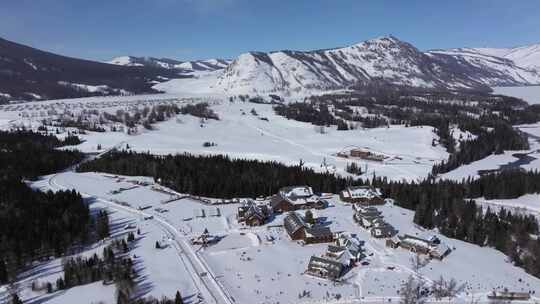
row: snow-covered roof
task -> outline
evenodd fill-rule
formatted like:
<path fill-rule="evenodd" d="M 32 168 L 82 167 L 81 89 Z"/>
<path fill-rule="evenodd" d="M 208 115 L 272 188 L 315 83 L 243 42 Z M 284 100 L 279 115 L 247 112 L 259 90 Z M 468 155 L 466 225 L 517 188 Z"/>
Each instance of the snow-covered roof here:
<path fill-rule="evenodd" d="M 357 187 L 348 187 L 344 193 L 342 194 L 347 194 L 347 197 L 358 198 L 363 198 L 372 199 L 378 197 L 382 196 L 381 195 L 380 189 L 371 187 L 369 186 L 359 186 Z"/>
<path fill-rule="evenodd" d="M 290 187 L 285 187 L 279 190 L 280 196 L 284 199 L 288 201 L 293 204 L 300 205 L 319 202 L 320 197 L 314 194 L 312 188 L 308 186 L 292 186 Z"/>
<path fill-rule="evenodd" d="M 314 195 L 312 188 L 308 186 L 293 186 L 289 187 L 285 187 L 280 190 L 280 191 L 284 197 L 291 198 L 291 199 L 300 198 L 304 197 L 304 198 L 312 196 Z"/>
<path fill-rule="evenodd" d="M 305 223 L 298 213 L 294 212 L 290 212 L 284 219 L 284 225 L 288 233 L 291 234 L 295 232 L 299 229 L 303 229 L 306 225 Z"/>

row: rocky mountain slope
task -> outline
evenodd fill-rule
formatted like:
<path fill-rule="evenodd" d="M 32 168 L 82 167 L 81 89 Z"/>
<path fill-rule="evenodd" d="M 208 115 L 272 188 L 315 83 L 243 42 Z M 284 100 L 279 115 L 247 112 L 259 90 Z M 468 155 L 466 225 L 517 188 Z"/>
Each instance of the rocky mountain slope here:
<path fill-rule="evenodd" d="M 421 52 L 415 46 L 391 36 L 369 40 L 347 47 L 326 50 L 306 51 L 282 51 L 266 53 L 254 52 L 242 54 L 227 67 L 219 78 L 218 85 L 227 92 L 242 93 L 301 92 L 319 90 L 344 89 L 372 82 L 383 82 L 399 86 L 438 89 L 463 90 L 487 90 L 491 86 L 540 84 L 540 72 L 519 67 L 512 60 L 490 56 L 481 60 L 449 51 L 439 51 Z"/>

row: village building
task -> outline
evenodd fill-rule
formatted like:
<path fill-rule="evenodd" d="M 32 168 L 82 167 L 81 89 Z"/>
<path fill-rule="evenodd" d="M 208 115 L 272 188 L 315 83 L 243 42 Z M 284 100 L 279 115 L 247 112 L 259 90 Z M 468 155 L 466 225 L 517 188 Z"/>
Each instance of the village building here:
<path fill-rule="evenodd" d="M 358 149 L 354 149 L 350 150 L 350 156 L 364 159 L 368 160 L 379 161 L 383 161 L 385 157 L 382 155 L 371 152 L 367 150 L 356 148 Z"/>
<path fill-rule="evenodd" d="M 341 234 L 336 238 L 335 245 L 329 245 L 326 254 L 327 256 L 332 257 L 339 260 L 342 264 L 348 267 L 352 267 L 357 262 L 364 258 L 363 250 L 362 245 L 359 240 L 349 235 Z"/>
<path fill-rule="evenodd" d="M 380 215 L 363 215 L 359 213 L 355 213 L 352 218 L 362 227 L 366 229 L 369 229 L 373 227 L 379 222 L 384 222 L 383 217 Z"/>
<path fill-rule="evenodd" d="M 352 205 L 352 210 L 353 208 L 354 212 L 362 216 L 369 216 L 378 217 L 382 217 L 382 212 L 376 208 L 371 206 L 364 206 L 359 204 L 356 204 Z"/>
<path fill-rule="evenodd" d="M 380 191 L 380 189 L 369 186 L 352 186 L 347 188 L 340 192 L 340 199 L 343 201 L 356 204 L 367 205 L 379 205 L 384 204 L 384 200 Z"/>
<path fill-rule="evenodd" d="M 243 223 L 248 226 L 260 226 L 266 223 L 271 214 L 270 207 L 269 209 L 267 205 L 257 204 L 252 201 L 247 201 L 243 206 L 238 207 L 237 214 L 237 219 L 239 223 Z"/>
<path fill-rule="evenodd" d="M 525 301 L 529 300 L 531 296 L 528 292 L 514 292 L 506 289 L 502 291 L 494 291 L 486 296 L 490 300 L 511 301 Z"/>
<path fill-rule="evenodd" d="M 308 274 L 322 278 L 332 280 L 336 280 L 340 278 L 344 270 L 343 265 L 338 261 L 332 258 L 327 257 L 311 256 L 306 272 Z"/>
<path fill-rule="evenodd" d="M 305 232 L 303 242 L 306 244 L 324 243 L 333 242 L 334 240 L 334 235 L 330 228 L 326 227 L 318 226 L 317 226 L 309 228 L 305 228 Z"/>
<path fill-rule="evenodd" d="M 311 209 L 309 208 L 321 209 L 325 208 L 326 204 L 318 195 L 315 195 L 311 187 L 307 186 L 293 186 L 289 187 L 285 187 L 280 189 L 278 193 L 271 197 L 270 204 L 274 212 L 278 213 L 303 209 Z"/>
<path fill-rule="evenodd" d="M 451 253 L 451 250 L 449 246 L 443 243 L 435 236 L 416 236 L 405 234 L 405 235 L 390 239 L 386 241 L 386 246 L 393 248 L 401 247 L 415 253 L 428 255 L 431 258 L 441 260 Z"/>
<path fill-rule="evenodd" d="M 284 219 L 284 227 L 286 231 L 292 240 L 297 240 L 304 239 L 305 235 L 305 231 L 306 225 L 304 221 L 297 212 L 289 212 L 285 218 Z"/>
<path fill-rule="evenodd" d="M 292 240 L 301 240 L 303 244 L 309 244 L 320 243 L 333 242 L 334 238 L 334 235 L 330 228 L 322 226 L 316 226 L 306 223 L 304 219 L 296 212 L 289 212 L 284 219 L 284 227 L 287 233 Z"/>
<path fill-rule="evenodd" d="M 376 226 L 373 227 L 370 231 L 371 235 L 376 238 L 390 238 L 397 234 L 397 230 L 392 226 L 389 224 L 385 222 L 378 222 Z"/>
<path fill-rule="evenodd" d="M 355 210 L 353 217 L 354 221 L 358 223 L 362 227 L 370 230 L 371 235 L 376 238 L 388 238 L 396 235 L 398 231 L 391 225 L 384 220 L 382 214 L 378 209 L 374 207 L 360 206 L 353 206 L 353 210 Z"/>

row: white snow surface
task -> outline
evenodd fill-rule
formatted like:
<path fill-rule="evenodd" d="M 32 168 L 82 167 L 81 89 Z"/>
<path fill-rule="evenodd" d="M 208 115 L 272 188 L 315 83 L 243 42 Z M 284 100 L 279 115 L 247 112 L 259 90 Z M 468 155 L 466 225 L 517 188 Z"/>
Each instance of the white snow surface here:
<path fill-rule="evenodd" d="M 474 48 L 470 49 L 480 53 L 505 58 L 511 60 L 516 63 L 516 65 L 526 68 L 535 70 L 540 71 L 540 44 L 531 44 L 531 45 L 509 48 Z"/>

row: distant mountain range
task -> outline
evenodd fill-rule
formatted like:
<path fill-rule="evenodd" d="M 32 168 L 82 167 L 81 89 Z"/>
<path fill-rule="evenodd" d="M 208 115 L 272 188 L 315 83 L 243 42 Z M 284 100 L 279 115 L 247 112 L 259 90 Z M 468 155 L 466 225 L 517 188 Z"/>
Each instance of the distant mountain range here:
<path fill-rule="evenodd" d="M 126 66 L 138 66 L 155 67 L 176 70 L 182 73 L 189 73 L 207 71 L 213 71 L 225 68 L 232 60 L 220 59 L 214 59 L 190 61 L 180 61 L 173 59 L 163 58 L 145 57 L 123 56 L 120 57 L 117 57 L 107 62 L 111 64 Z"/>
<path fill-rule="evenodd" d="M 532 44 L 532 45 L 510 48 L 463 48 L 451 49 L 447 51 L 456 53 L 460 53 L 464 55 L 473 56 L 477 54 L 496 57 L 507 59 L 513 61 L 514 64 L 525 69 L 540 71 L 540 44 Z"/>
<path fill-rule="evenodd" d="M 165 58 L 122 56 L 103 63 L 61 56 L 0 39 L 0 100 L 41 99 L 157 92 L 151 86 L 175 78 L 193 77 L 202 72 L 215 74 L 217 80 L 211 85 L 228 94 L 256 94 L 279 93 L 283 94 L 306 93 L 338 89 L 356 89 L 368 84 L 394 85 L 404 87 L 440 90 L 474 90 L 487 91 L 494 86 L 509 86 L 540 85 L 540 44 L 514 48 L 467 48 L 421 51 L 411 44 L 389 35 L 342 48 L 308 51 L 251 52 L 242 54 L 233 60 L 217 59 L 186 61 Z"/>

